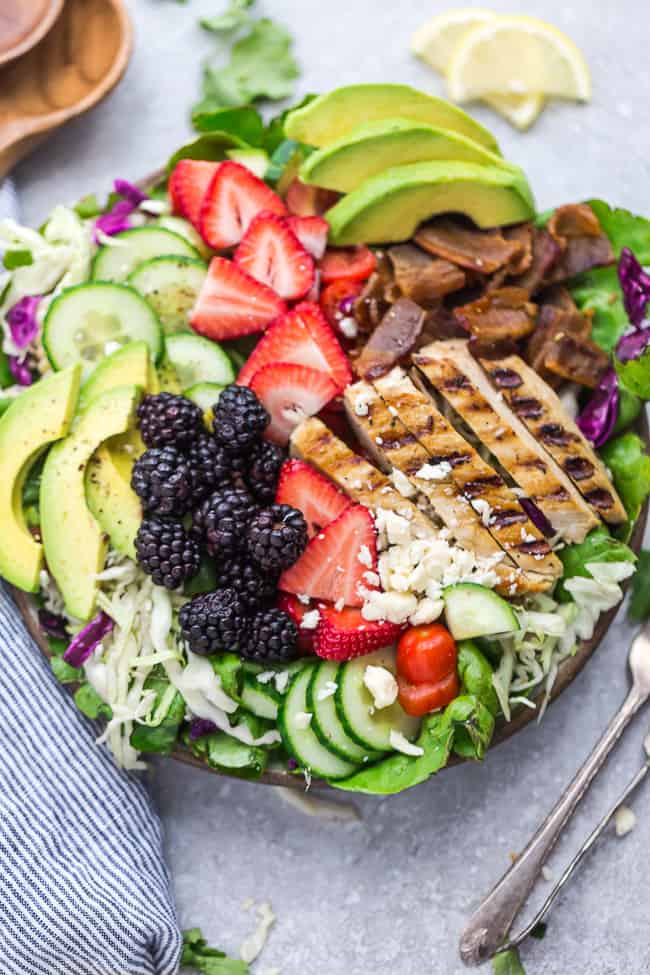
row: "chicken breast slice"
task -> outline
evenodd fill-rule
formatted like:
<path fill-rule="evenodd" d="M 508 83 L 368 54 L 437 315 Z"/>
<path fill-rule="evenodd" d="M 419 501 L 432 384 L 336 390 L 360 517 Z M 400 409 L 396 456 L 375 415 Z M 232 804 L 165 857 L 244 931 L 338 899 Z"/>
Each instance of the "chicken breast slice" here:
<path fill-rule="evenodd" d="M 462 338 L 433 342 L 414 355 L 413 360 L 423 386 L 434 390 L 487 449 L 513 481 L 541 510 L 559 536 L 570 542 L 581 542 L 588 532 L 599 523 L 597 517 L 567 476 L 513 412 L 500 394 L 494 389 Z"/>
<path fill-rule="evenodd" d="M 627 520 L 625 509 L 608 475 L 604 465 L 573 420 L 568 416 L 558 396 L 519 356 L 511 355 L 496 363 L 488 360 L 481 360 L 481 365 L 492 383 L 533 436 L 555 460 L 590 506 L 608 523 L 619 524 Z"/>

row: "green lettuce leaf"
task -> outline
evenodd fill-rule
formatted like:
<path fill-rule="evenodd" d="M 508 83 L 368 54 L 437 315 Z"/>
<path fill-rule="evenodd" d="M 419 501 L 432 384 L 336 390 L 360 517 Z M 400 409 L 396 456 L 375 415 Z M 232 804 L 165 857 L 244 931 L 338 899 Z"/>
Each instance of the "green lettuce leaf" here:
<path fill-rule="evenodd" d="M 83 671 L 79 668 L 74 667 L 69 664 L 60 656 L 53 656 L 50 660 L 50 665 L 55 677 L 62 684 L 79 682 L 78 681 L 83 678 Z"/>
<path fill-rule="evenodd" d="M 206 31 L 214 33 L 226 33 L 240 28 L 250 23 L 251 19 L 250 15 L 247 11 L 253 4 L 256 0 L 230 0 L 230 4 L 223 14 L 208 18 L 202 18 L 199 23 Z"/>
<path fill-rule="evenodd" d="M 650 457 L 645 452 L 645 444 L 638 435 L 628 432 L 609 441 L 600 451 L 601 457 L 612 473 L 614 484 L 620 496 L 631 522 L 637 518 L 641 506 L 650 491 Z"/>
<path fill-rule="evenodd" d="M 614 208 L 602 200 L 595 199 L 587 201 L 598 218 L 602 228 L 612 244 L 616 257 L 620 256 L 621 251 L 625 246 L 631 249 L 641 264 L 646 265 L 650 263 L 650 220 L 644 217 L 636 215 L 623 208 Z"/>
<path fill-rule="evenodd" d="M 186 705 L 181 695 L 177 690 L 165 714 L 157 725 L 135 724 L 130 740 L 131 744 L 137 751 L 154 753 L 169 754 L 177 741 L 180 728 L 184 720 Z M 169 681 L 164 677 L 152 675 L 147 676 L 143 689 L 155 691 L 156 697 L 152 712 L 155 713 L 170 686 Z"/>
<path fill-rule="evenodd" d="M 183 950 L 181 960 L 181 966 L 193 968 L 203 975 L 250 975 L 250 968 L 245 962 L 229 958 L 220 950 L 209 947 L 199 928 L 193 928 L 183 932 Z"/>
<path fill-rule="evenodd" d="M 458 653 L 457 664 L 459 676 L 464 693 L 476 696 L 488 709 L 495 717 L 499 711 L 498 699 L 492 683 L 493 669 L 491 665 L 474 641 L 466 640 L 458 643 Z"/>
<path fill-rule="evenodd" d="M 172 155 L 167 164 L 167 170 L 169 174 L 180 159 L 197 159 L 215 161 L 223 161 L 226 157 L 226 150 L 234 148 L 247 148 L 247 144 L 232 133 L 211 131 L 183 146 Z"/>
<path fill-rule="evenodd" d="M 609 354 L 613 352 L 618 340 L 629 326 L 629 321 L 625 310 L 616 267 L 607 267 L 590 270 L 579 275 L 571 282 L 570 291 L 577 306 L 582 312 L 592 312 L 592 338 L 601 348 Z"/>
<path fill-rule="evenodd" d="M 106 704 L 95 690 L 90 684 L 85 683 L 75 692 L 74 697 L 75 703 L 79 710 L 88 717 L 93 720 L 104 717 L 110 720 L 112 716 L 112 710 L 110 706 Z"/>
<path fill-rule="evenodd" d="M 518 950 L 515 948 L 495 955 L 492 960 L 492 967 L 493 975 L 526 975 L 519 956 Z"/>
<path fill-rule="evenodd" d="M 215 111 L 203 112 L 194 115 L 192 121 L 197 131 L 204 133 L 216 132 L 234 136 L 246 146 L 257 148 L 264 144 L 265 132 L 263 120 L 257 110 L 250 105 L 236 108 L 223 108 Z"/>
<path fill-rule="evenodd" d="M 627 390 L 624 386 L 619 386 L 619 405 L 617 419 L 613 431 L 613 436 L 621 433 L 636 420 L 640 413 L 642 408 L 642 402 L 640 398 Z"/>
<path fill-rule="evenodd" d="M 629 617 L 636 622 L 643 622 L 650 617 L 650 550 L 644 550 L 639 555 L 637 569 L 633 579 L 632 592 L 629 608 Z"/>
<path fill-rule="evenodd" d="M 636 554 L 623 542 L 612 537 L 605 526 L 601 525 L 590 532 L 582 542 L 567 545 L 557 553 L 563 564 L 564 570 L 562 579 L 556 588 L 554 595 L 559 602 L 572 602 L 572 597 L 564 587 L 564 580 L 578 576 L 592 578 L 586 567 L 587 563 L 632 562 L 636 562 Z"/>
<path fill-rule="evenodd" d="M 620 386 L 630 393 L 644 400 L 650 399 L 650 346 L 648 346 L 638 358 L 622 362 L 615 356 L 614 363 Z"/>

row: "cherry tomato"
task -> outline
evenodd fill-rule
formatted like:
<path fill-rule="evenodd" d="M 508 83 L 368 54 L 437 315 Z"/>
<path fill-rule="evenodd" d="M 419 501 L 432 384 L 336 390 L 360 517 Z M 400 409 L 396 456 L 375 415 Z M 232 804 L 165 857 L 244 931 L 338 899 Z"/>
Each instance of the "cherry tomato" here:
<path fill-rule="evenodd" d="M 445 627 L 436 623 L 409 628 L 400 640 L 397 649 L 397 670 L 409 682 L 415 684 L 438 682 L 456 669 L 457 650 L 455 642 Z"/>
<path fill-rule="evenodd" d="M 352 315 L 352 304 L 361 291 L 363 285 L 361 281 L 338 279 L 327 285 L 322 291 L 320 297 L 320 306 L 328 322 L 336 332 L 340 334 L 340 323 L 342 319 Z"/>
<path fill-rule="evenodd" d="M 325 253 L 319 264 L 322 282 L 326 284 L 339 279 L 352 280 L 366 280 L 375 269 L 376 261 L 374 254 L 364 245 L 350 248 L 329 248 Z"/>
<path fill-rule="evenodd" d="M 405 680 L 402 676 L 398 674 L 399 702 L 404 711 L 413 716 L 420 717 L 430 712 L 444 707 L 458 696 L 460 687 L 457 674 L 455 670 L 439 681 L 413 684 Z"/>

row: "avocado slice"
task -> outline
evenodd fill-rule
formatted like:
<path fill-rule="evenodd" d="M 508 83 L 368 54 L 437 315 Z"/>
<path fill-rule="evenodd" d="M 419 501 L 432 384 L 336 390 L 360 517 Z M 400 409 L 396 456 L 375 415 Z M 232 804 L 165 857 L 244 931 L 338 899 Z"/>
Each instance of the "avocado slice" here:
<path fill-rule="evenodd" d="M 440 213 L 457 212 L 471 218 L 478 227 L 483 228 L 512 224 L 530 219 L 536 213 L 530 189 L 522 172 L 514 167 L 504 168 L 449 161 L 433 161 L 395 167 L 370 178 L 336 204 L 325 215 L 330 225 L 330 242 L 335 245 L 369 244 L 410 240 L 420 222 Z"/>
<path fill-rule="evenodd" d="M 28 389 L 13 401 L 0 420 L 0 510 L 2 514 L 2 530 L 0 534 L 0 575 L 18 588 L 32 592 L 39 589 L 39 574 L 43 566 L 43 547 L 31 534 L 25 522 L 22 506 L 22 491 L 26 476 L 40 453 L 52 442 L 67 435 L 75 411 L 81 378 L 81 367 L 77 364 L 43 379 Z"/>
<path fill-rule="evenodd" d="M 131 431 L 113 438 L 101 445 L 91 458 L 86 471 L 85 486 L 86 500 L 89 509 L 101 528 L 109 537 L 112 548 L 134 560 L 136 556 L 134 542 L 142 520 L 142 511 L 140 501 L 130 485 L 132 469 L 136 459 L 144 452 L 144 445 L 136 431 Z"/>
<path fill-rule="evenodd" d="M 493 153 L 500 154 L 498 144 L 492 134 L 461 109 L 443 99 L 426 94 L 406 85 L 380 83 L 344 86 L 319 96 L 304 106 L 288 113 L 284 126 L 286 138 L 319 147 L 326 146 L 341 138 L 362 123 L 384 119 L 407 118 L 457 132 L 477 142 Z"/>
<path fill-rule="evenodd" d="M 150 365 L 149 347 L 146 341 L 134 341 L 124 345 L 100 361 L 82 386 L 79 399 L 79 411 L 83 411 L 95 398 L 108 390 L 121 385 L 136 385 L 147 389 L 153 371 Z"/>
<path fill-rule="evenodd" d="M 78 418 L 73 432 L 49 451 L 43 470 L 40 493 L 41 528 L 46 560 L 63 596 L 68 613 L 80 620 L 88 620 L 94 609 L 97 591 L 96 575 L 103 569 L 109 539 L 87 507 L 85 493 L 85 477 L 89 461 L 99 446 L 109 438 L 125 432 L 130 426 L 141 392 L 139 386 L 127 385 L 107 390 L 95 399 Z"/>
<path fill-rule="evenodd" d="M 303 182 L 344 193 L 354 190 L 366 179 L 394 166 L 426 161 L 453 160 L 510 168 L 510 164 L 480 144 L 456 132 L 409 119 L 397 118 L 378 120 L 362 124 L 340 139 L 309 155 L 301 167 L 300 178 Z"/>

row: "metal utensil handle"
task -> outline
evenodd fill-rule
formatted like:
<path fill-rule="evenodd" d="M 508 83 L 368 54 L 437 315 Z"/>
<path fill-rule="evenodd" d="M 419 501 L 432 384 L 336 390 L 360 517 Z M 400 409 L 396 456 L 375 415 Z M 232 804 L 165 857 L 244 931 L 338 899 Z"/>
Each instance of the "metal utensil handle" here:
<path fill-rule="evenodd" d="M 472 917 L 462 934 L 460 942 L 460 957 L 467 965 L 478 965 L 493 955 L 503 942 L 516 915 L 527 898 L 544 863 L 558 839 L 564 827 L 631 719 L 648 697 L 648 692 L 634 685 L 620 709 L 563 795 L 533 836 L 521 854 L 489 894 Z"/>

